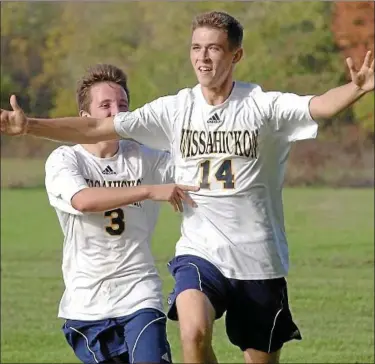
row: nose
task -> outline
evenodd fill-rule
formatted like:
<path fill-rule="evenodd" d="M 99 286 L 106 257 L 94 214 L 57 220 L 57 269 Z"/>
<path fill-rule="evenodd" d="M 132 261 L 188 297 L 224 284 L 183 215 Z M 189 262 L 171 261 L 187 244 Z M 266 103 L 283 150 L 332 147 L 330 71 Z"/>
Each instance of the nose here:
<path fill-rule="evenodd" d="M 209 60 L 209 57 L 208 48 L 204 47 L 203 46 L 200 50 L 198 57 L 200 61 L 205 61 Z"/>
<path fill-rule="evenodd" d="M 111 116 L 114 116 L 120 112 L 120 108 L 119 105 L 115 104 L 112 104 L 111 111 Z"/>

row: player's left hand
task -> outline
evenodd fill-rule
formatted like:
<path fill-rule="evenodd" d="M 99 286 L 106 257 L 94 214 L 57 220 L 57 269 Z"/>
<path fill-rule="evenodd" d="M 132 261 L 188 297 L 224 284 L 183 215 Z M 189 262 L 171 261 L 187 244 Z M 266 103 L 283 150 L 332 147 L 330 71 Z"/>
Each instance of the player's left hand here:
<path fill-rule="evenodd" d="M 353 60 L 349 56 L 346 60 L 350 73 L 351 77 L 353 83 L 363 91 L 368 92 L 374 89 L 374 58 L 371 63 L 371 57 L 372 52 L 368 51 L 363 62 L 362 66 L 359 71 L 355 69 Z"/>

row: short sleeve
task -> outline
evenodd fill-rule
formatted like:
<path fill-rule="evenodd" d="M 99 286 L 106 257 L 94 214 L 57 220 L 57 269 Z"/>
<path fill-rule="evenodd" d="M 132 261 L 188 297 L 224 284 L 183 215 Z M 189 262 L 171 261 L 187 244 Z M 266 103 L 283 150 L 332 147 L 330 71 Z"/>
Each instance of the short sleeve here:
<path fill-rule="evenodd" d="M 81 215 L 82 213 L 72 207 L 71 202 L 74 195 L 88 186 L 84 178 L 80 173 L 76 157 L 74 151 L 69 147 L 60 147 L 51 153 L 46 162 L 45 167 L 45 183 L 48 196 L 51 205 L 58 209 L 71 214 Z"/>
<path fill-rule="evenodd" d="M 173 139 L 172 132 L 173 132 L 172 127 L 176 110 L 176 96 L 166 96 L 157 99 L 131 112 L 122 112 L 117 114 L 114 119 L 115 130 L 121 137 L 126 138 L 130 137 L 140 143 L 152 148 L 163 150 L 170 150 Z"/>
<path fill-rule="evenodd" d="M 300 96 L 292 93 L 266 92 L 267 97 L 269 116 L 269 121 L 274 131 L 290 142 L 307 139 L 312 139 L 317 137 L 318 124 L 312 119 L 309 108 L 310 101 L 315 96 Z"/>

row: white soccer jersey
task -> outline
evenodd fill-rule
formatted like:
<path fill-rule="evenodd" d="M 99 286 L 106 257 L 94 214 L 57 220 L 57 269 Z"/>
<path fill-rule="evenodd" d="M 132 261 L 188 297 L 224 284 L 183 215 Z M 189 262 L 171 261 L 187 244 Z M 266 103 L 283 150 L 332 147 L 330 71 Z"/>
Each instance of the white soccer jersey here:
<path fill-rule="evenodd" d="M 287 275 L 289 265 L 287 240 L 285 234 L 282 200 L 282 188 L 287 159 L 292 141 L 316 137 L 318 124 L 310 117 L 309 104 L 312 97 L 278 92 L 263 92 L 258 85 L 236 82 L 228 99 L 219 106 L 208 105 L 203 96 L 200 85 L 180 91 L 177 95 L 162 97 L 134 111 L 116 115 L 114 122 L 116 130 L 120 136 L 129 136 L 142 143 L 159 149 L 169 147 L 174 159 L 176 184 L 198 185 L 202 188 L 192 196 L 199 206 L 184 212 L 180 238 L 176 248 L 176 255 L 191 254 L 211 261 L 227 278 L 242 279 L 270 279 Z"/>
<path fill-rule="evenodd" d="M 133 141 L 121 141 L 117 154 L 109 158 L 98 158 L 87 151 L 80 145 L 61 147 L 52 152 L 46 163 L 46 187 L 50 203 L 55 208 L 64 235 L 63 258 L 62 267 L 65 289 L 59 308 L 59 317 L 67 319 L 86 320 L 95 320 L 125 316 L 143 308 L 163 309 L 161 280 L 158 274 L 150 248 L 151 236 L 155 226 L 159 210 L 159 202 L 145 201 L 117 208 L 110 211 L 94 213 L 82 213 L 74 209 L 71 204 L 72 197 L 82 189 L 90 187 L 129 187 L 150 184 L 158 184 L 172 181 L 172 172 L 168 167 L 169 153 L 154 151 Z"/>

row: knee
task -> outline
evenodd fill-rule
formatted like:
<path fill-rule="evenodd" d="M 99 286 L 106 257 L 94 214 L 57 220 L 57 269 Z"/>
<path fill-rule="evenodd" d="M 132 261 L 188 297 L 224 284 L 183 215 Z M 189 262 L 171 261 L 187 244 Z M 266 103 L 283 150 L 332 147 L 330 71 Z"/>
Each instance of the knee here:
<path fill-rule="evenodd" d="M 207 325 L 194 323 L 192 323 L 180 328 L 181 340 L 182 344 L 186 347 L 196 347 L 205 348 L 211 345 L 212 334 L 212 330 Z"/>

